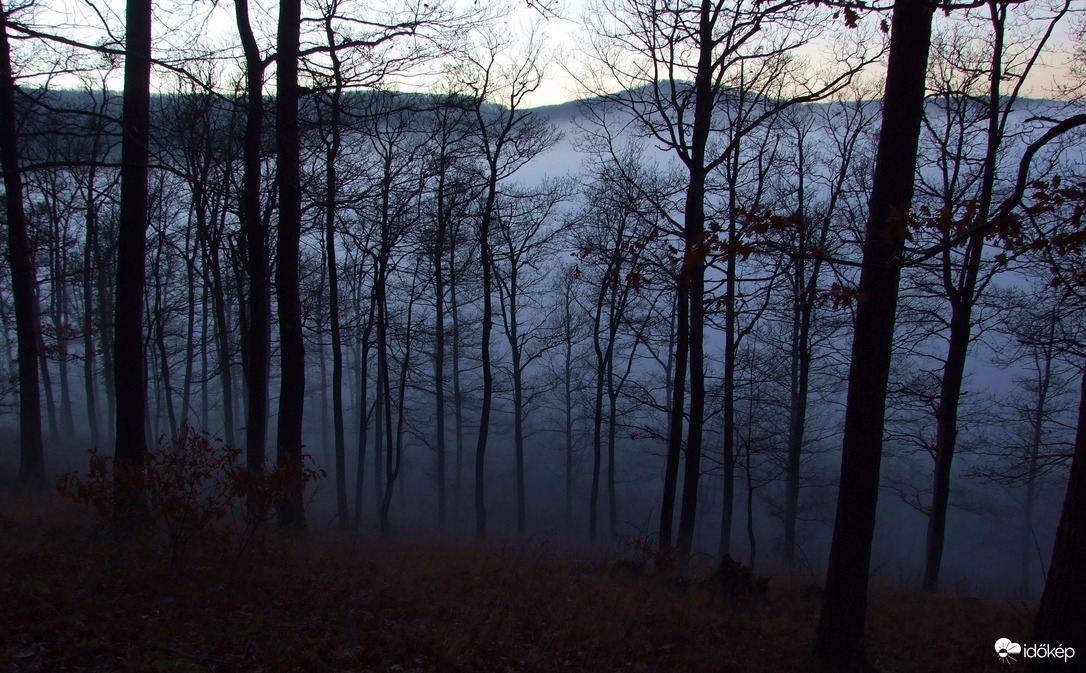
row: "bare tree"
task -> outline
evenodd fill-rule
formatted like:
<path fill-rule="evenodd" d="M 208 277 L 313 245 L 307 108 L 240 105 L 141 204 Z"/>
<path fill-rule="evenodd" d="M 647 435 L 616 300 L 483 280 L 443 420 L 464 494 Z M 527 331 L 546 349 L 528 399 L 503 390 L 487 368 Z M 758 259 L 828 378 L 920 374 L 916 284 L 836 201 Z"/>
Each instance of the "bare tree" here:
<path fill-rule="evenodd" d="M 492 241 L 493 276 L 498 293 L 502 326 L 509 346 L 513 391 L 514 448 L 518 535 L 526 533 L 525 478 L 525 424 L 530 406 L 531 393 L 526 390 L 525 371 L 552 346 L 545 317 L 531 318 L 532 300 L 532 289 L 544 281 L 543 263 L 546 256 L 553 252 L 555 240 L 565 227 L 557 212 L 561 205 L 569 196 L 568 185 L 561 182 L 544 182 L 529 194 L 522 191 L 508 192 L 496 203 Z"/>
<path fill-rule="evenodd" d="M 480 160 L 479 174 L 483 187 L 476 222 L 476 233 L 480 254 L 483 301 L 481 352 L 483 392 L 475 459 L 476 538 L 483 541 L 487 535 L 487 523 L 485 493 L 485 460 L 493 395 L 493 367 L 491 353 L 493 318 L 493 265 L 490 238 L 499 192 L 499 185 L 512 176 L 531 159 L 555 142 L 556 135 L 543 118 L 525 109 L 525 98 L 537 88 L 542 80 L 541 45 L 533 40 L 522 54 L 512 55 L 513 45 L 491 34 L 478 53 L 465 53 L 462 68 L 457 71 L 458 85 L 467 93 L 475 121 L 475 143 Z"/>
<path fill-rule="evenodd" d="M 770 3 L 744 3 L 633 0 L 603 3 L 587 22 L 599 37 L 595 50 L 602 74 L 589 87 L 600 94 L 608 90 L 603 81 L 618 80 L 626 91 L 604 97 L 630 112 L 640 133 L 669 150 L 682 164 L 687 178 L 681 221 L 672 220 L 682 242 L 679 254 L 682 263 L 676 282 L 677 326 L 668 445 L 659 545 L 671 546 L 678 466 L 686 427 L 684 487 L 677 545 L 684 557 L 690 554 L 695 519 L 705 414 L 705 270 L 710 247 L 705 239 L 707 183 L 712 173 L 738 153 L 738 142 L 788 106 L 826 96 L 847 83 L 866 57 L 863 49 L 841 55 L 845 68 L 824 78 L 811 78 L 789 68 L 789 54 L 824 28 L 811 8 L 787 0 Z M 715 113 L 737 82 L 746 82 L 746 89 L 753 91 L 752 81 L 766 88 L 767 97 L 754 113 L 742 119 L 735 128 Z M 690 410 L 685 410 L 688 369 Z M 799 91 L 798 95 L 780 96 L 787 88 Z M 728 140 L 717 143 L 718 134 Z"/>

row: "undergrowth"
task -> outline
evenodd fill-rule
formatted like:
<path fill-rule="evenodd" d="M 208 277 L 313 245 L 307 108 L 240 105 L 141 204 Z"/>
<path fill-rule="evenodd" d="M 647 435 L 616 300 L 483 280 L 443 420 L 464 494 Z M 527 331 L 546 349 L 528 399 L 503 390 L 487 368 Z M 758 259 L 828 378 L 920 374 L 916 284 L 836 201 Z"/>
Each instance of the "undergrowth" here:
<path fill-rule="evenodd" d="M 303 540 L 264 535 L 261 542 L 227 558 L 211 545 L 191 544 L 184 564 L 173 563 L 166 555 L 140 555 L 101 532 L 102 526 L 63 501 L 0 500 L 0 670 L 27 672 L 46 671 L 351 671 L 435 673 L 575 672 L 818 672 L 810 654 L 819 605 L 799 584 L 777 577 L 767 593 L 729 591 L 728 586 L 695 579 L 682 588 L 658 574 L 612 576 L 608 564 L 547 548 L 483 547 L 455 544 L 431 545 L 317 533 Z M 1032 611 L 1020 606 L 988 604 L 962 597 L 915 595 L 875 589 L 870 605 L 868 648 L 880 671 L 1004 671 L 991 645 L 999 637 L 1027 638 Z"/>
<path fill-rule="evenodd" d="M 181 561 L 193 546 L 211 547 L 220 551 L 240 552 L 253 541 L 258 530 L 274 516 L 279 506 L 288 501 L 294 492 L 323 477 L 324 471 L 311 468 L 312 458 L 305 454 L 301 471 L 278 467 L 259 473 L 252 472 L 241 462 L 242 450 L 222 443 L 207 433 L 183 424 L 176 438 L 160 437 L 157 448 L 147 452 L 142 470 L 116 464 L 112 458 L 89 451 L 89 468 L 86 474 L 70 473 L 61 476 L 56 490 L 69 501 L 88 506 L 102 523 L 115 523 L 123 520 L 125 531 L 143 552 L 163 553 L 173 562 Z M 140 506 L 119 507 L 118 493 L 139 493 Z"/>

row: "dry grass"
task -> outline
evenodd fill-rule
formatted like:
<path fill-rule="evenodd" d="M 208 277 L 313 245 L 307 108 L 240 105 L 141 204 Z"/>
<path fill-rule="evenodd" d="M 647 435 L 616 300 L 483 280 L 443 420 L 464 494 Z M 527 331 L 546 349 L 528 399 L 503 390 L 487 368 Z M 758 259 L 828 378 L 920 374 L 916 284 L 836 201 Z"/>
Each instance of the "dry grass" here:
<path fill-rule="evenodd" d="M 730 598 L 706 583 L 613 576 L 606 564 L 574 560 L 545 546 L 479 548 L 457 544 L 428 545 L 316 534 L 301 542 L 269 538 L 242 554 L 212 545 L 190 549 L 184 563 L 170 563 L 140 545 L 121 544 L 69 505 L 8 497 L 0 505 L 0 669 L 14 671 L 379 671 L 456 673 L 657 671 L 662 672 L 779 672 L 820 670 L 810 657 L 818 600 L 804 597 L 802 587 L 777 578 L 768 597 Z M 868 647 L 880 671 L 1001 671 L 991 645 L 997 637 L 1029 634 L 1029 609 L 987 604 L 963 597 L 913 595 L 877 590 L 872 597 Z"/>

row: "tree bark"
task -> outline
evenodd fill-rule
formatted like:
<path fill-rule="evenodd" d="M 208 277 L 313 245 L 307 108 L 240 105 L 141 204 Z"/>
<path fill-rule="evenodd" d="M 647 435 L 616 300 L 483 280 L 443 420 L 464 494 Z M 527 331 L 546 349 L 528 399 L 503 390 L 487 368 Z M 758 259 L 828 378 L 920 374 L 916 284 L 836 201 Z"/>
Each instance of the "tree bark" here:
<path fill-rule="evenodd" d="M 705 394 L 704 338 L 705 310 L 704 303 L 706 244 L 702 239 L 705 227 L 706 148 L 709 138 L 713 109 L 713 93 L 714 8 L 711 0 L 702 0 L 699 21 L 699 60 L 694 85 L 696 99 L 691 137 L 688 184 L 685 205 L 683 266 L 681 272 L 689 286 L 689 328 L 690 410 L 683 484 L 682 505 L 676 543 L 680 554 L 680 561 L 684 566 L 691 553 L 696 516 L 704 418 Z M 682 387 L 676 385 L 677 396 Z"/>
<path fill-rule="evenodd" d="M 370 336 L 374 322 L 375 303 L 372 293 L 367 322 L 362 334 L 359 361 L 359 365 L 358 436 L 356 474 L 356 487 L 354 505 L 355 509 L 351 527 L 354 532 L 360 530 L 361 525 L 365 463 L 368 438 L 368 422 L 369 418 L 367 397 L 368 379 L 367 364 L 370 345 Z M 378 390 L 378 400 L 380 397 L 380 390 Z"/>
<path fill-rule="evenodd" d="M 247 0 L 235 0 L 236 20 L 245 57 L 246 95 L 246 118 L 243 139 L 242 174 L 242 191 L 240 201 L 240 214 L 247 250 L 246 270 L 249 282 L 249 317 L 247 329 L 244 333 L 245 363 L 245 379 L 247 396 L 246 429 L 246 466 L 256 474 L 263 473 L 267 438 L 269 357 L 270 351 L 270 298 L 267 233 L 261 214 L 260 201 L 261 159 L 260 155 L 263 120 L 263 83 L 264 67 L 250 23 Z"/>
<path fill-rule="evenodd" d="M 300 93 L 298 77 L 301 6 L 300 0 L 280 0 L 276 77 L 277 89 L 277 123 L 276 127 L 277 175 L 279 194 L 279 212 L 275 286 L 278 304 L 281 362 L 281 380 L 277 446 L 277 465 L 286 472 L 291 482 L 288 500 L 280 505 L 278 512 L 279 527 L 305 531 L 301 476 L 302 464 L 302 429 L 305 383 L 305 361 L 299 281 L 299 254 L 301 227 L 300 141 L 298 108 Z"/>
<path fill-rule="evenodd" d="M 1060 658 L 1030 658 L 1026 660 L 1026 670 L 1040 672 L 1082 670 L 1081 661 L 1074 663 L 1086 650 L 1086 573 L 1081 572 L 1086 565 L 1086 371 L 1084 371 L 1081 388 L 1075 445 L 1070 474 L 1047 579 L 1034 624 L 1033 644 L 1064 645 L 1077 649 L 1075 659 L 1069 664 Z"/>
<path fill-rule="evenodd" d="M 920 0 L 896 0 L 893 11 L 890 48 L 883 108 L 883 117 L 865 237 L 846 408 L 839 494 L 824 597 L 816 638 L 815 655 L 834 666 L 870 670 L 864 639 L 871 552 L 878 494 L 885 413 L 885 403 L 900 274 L 898 263 L 908 225 L 925 89 L 925 80 L 932 19 L 931 7 Z"/>
<path fill-rule="evenodd" d="M 143 506 L 142 486 L 125 483 L 124 471 L 142 471 L 147 445 L 145 432 L 146 412 L 146 358 L 143 333 L 146 239 L 149 199 L 148 191 L 151 46 L 152 9 L 150 0 L 127 0 L 126 35 L 120 180 L 121 185 L 118 239 L 116 297 L 114 308 L 114 371 L 116 407 L 115 475 L 120 475 L 115 484 L 116 503 L 122 511 Z"/>
<path fill-rule="evenodd" d="M 984 236 L 974 236 L 966 244 L 963 256 L 960 287 L 945 287 L 951 306 L 950 335 L 941 386 L 939 406 L 936 411 L 936 439 L 932 505 L 928 524 L 923 590 L 933 591 L 937 588 L 945 539 L 951 475 L 958 431 L 958 414 L 972 325 L 972 310 L 978 298 L 977 280 L 983 258 Z M 1003 78 L 1002 53 L 1004 41 L 1003 23 L 994 2 L 990 4 L 995 31 L 987 115 L 987 144 L 981 180 L 981 191 L 974 222 L 987 222 L 993 196 L 997 159 L 1002 139 L 999 121 L 1001 106 L 1014 104 L 1001 99 L 1000 85 Z"/>
<path fill-rule="evenodd" d="M 343 82 L 340 59 L 336 50 L 332 49 L 330 53 L 333 77 L 329 129 L 331 137 L 326 157 L 325 192 L 325 237 L 327 268 L 329 288 L 329 315 L 333 364 L 332 379 L 332 398 L 333 410 L 335 476 L 338 518 L 340 527 L 346 531 L 349 525 L 346 478 L 345 437 L 343 409 L 343 361 L 339 306 L 339 287 L 337 258 L 335 241 L 336 221 L 336 198 L 338 186 L 337 162 L 341 143 L 341 105 Z M 325 22 L 326 37 L 331 48 L 336 43 L 330 16 Z"/>
<path fill-rule="evenodd" d="M 19 155 L 15 99 L 16 86 L 13 75 L 10 47 L 7 31 L 8 12 L 0 1 L 0 137 L 0 160 L 6 197 L 5 202 L 8 225 L 8 249 L 17 332 L 20 412 L 20 463 L 18 481 L 24 484 L 45 485 L 45 470 L 38 371 L 38 346 L 40 339 L 39 309 L 35 289 L 36 282 L 32 251 L 29 243 L 24 205 L 24 197 Z"/>
<path fill-rule="evenodd" d="M 88 425 L 91 435 L 92 444 L 97 447 L 100 442 L 100 435 L 97 402 L 96 375 L 96 356 L 93 337 L 95 331 L 93 295 L 93 275 L 94 269 L 93 252 L 97 244 L 97 207 L 93 198 L 96 172 L 93 166 L 88 172 L 85 202 L 85 235 L 83 255 L 83 318 L 85 391 L 87 406 Z M 98 136 L 95 137 L 92 153 L 97 157 Z M 0 105 L 7 105 L 1 101 Z"/>
<path fill-rule="evenodd" d="M 493 379 L 490 344 L 493 323 L 492 288 L 492 262 L 490 258 L 489 231 L 496 191 L 496 174 L 492 180 L 488 192 L 486 205 L 480 219 L 478 235 L 483 278 L 483 305 L 481 347 L 481 357 L 483 381 L 483 394 L 475 458 L 475 487 L 476 539 L 483 542 L 487 536 L 487 518 L 485 500 L 485 455 L 489 430 L 490 416 L 493 394 Z"/>

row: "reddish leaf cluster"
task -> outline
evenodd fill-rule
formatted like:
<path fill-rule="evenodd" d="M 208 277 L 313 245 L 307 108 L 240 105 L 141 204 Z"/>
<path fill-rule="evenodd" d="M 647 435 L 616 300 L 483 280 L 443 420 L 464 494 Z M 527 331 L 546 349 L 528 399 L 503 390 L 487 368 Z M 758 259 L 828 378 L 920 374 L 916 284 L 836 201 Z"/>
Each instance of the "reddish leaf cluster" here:
<path fill-rule="evenodd" d="M 62 476 L 56 488 L 62 495 L 75 502 L 90 505 L 103 520 L 113 521 L 118 513 L 117 492 L 139 492 L 145 494 L 146 504 L 134 523 L 147 540 L 164 540 L 171 558 L 177 560 L 188 544 L 197 540 L 238 541 L 244 544 L 262 523 L 270 519 L 298 485 L 305 485 L 324 476 L 324 471 L 305 466 L 299 471 L 280 467 L 263 474 L 255 474 L 239 461 L 242 451 L 185 424 L 176 438 L 160 438 L 157 449 L 149 452 L 143 469 L 117 464 L 109 457 L 90 451 L 90 468 L 85 477 L 72 473 Z"/>

